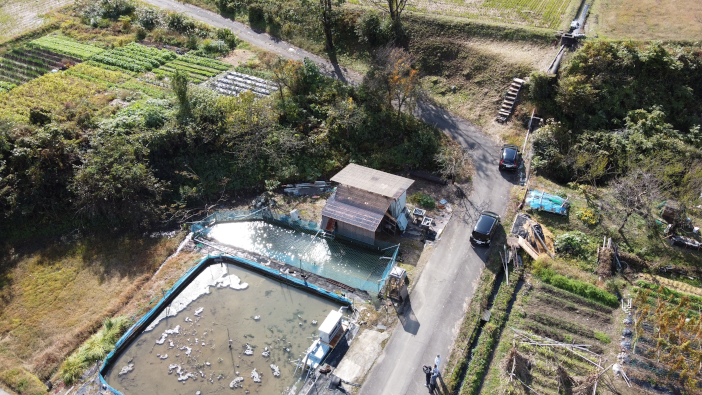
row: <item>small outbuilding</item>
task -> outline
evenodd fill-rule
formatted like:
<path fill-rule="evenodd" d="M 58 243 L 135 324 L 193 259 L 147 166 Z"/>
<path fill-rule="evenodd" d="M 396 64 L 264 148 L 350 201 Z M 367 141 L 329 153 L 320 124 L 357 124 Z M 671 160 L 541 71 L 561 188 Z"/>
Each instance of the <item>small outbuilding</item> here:
<path fill-rule="evenodd" d="M 340 185 L 328 200 L 322 212 L 321 229 L 337 235 L 368 244 L 374 244 L 376 233 L 384 229 L 394 232 L 398 230 L 403 231 L 406 227 L 408 219 L 406 208 L 406 191 L 414 182 L 413 180 L 355 164 L 350 164 L 330 179 Z"/>

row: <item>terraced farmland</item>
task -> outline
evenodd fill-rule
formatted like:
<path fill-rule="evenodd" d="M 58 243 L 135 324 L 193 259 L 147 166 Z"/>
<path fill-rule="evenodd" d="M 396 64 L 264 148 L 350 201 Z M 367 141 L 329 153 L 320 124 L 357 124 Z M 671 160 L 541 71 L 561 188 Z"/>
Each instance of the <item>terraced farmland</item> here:
<path fill-rule="evenodd" d="M 213 81 L 211 85 L 213 89 L 224 95 L 235 96 L 246 91 L 250 91 L 259 96 L 268 96 L 277 89 L 271 82 L 260 78 L 249 75 L 236 72 L 230 72 Z"/>

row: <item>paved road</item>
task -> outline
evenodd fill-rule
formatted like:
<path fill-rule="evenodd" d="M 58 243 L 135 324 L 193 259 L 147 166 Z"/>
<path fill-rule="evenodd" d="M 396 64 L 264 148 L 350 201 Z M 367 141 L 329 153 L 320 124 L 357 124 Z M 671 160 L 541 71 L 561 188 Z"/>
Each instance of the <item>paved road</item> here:
<path fill-rule="evenodd" d="M 426 393 L 421 365 L 433 362 L 435 355 L 440 353 L 445 362 L 454 342 L 462 319 L 475 289 L 480 272 L 485 267 L 486 249 L 472 249 L 468 240 L 469 235 L 480 211 L 488 209 L 503 215 L 508 200 L 510 188 L 517 178 L 512 175 L 505 177 L 497 169 L 499 147 L 491 138 L 465 120 L 455 116 L 444 110 L 426 103 L 420 103 L 416 114 L 426 122 L 435 125 L 467 149 L 475 166 L 473 189 L 446 229 L 438 248 L 433 253 L 411 294 L 411 306 L 401 318 L 402 326 L 397 328 L 366 379 L 360 393 L 364 395 L 405 395 Z M 145 0 L 150 3 L 165 9 L 185 13 L 194 18 L 214 26 L 233 30 L 241 39 L 289 59 L 301 60 L 307 57 L 322 67 L 328 74 L 347 82 L 358 83 L 363 78 L 360 74 L 334 65 L 327 60 L 298 48 L 264 33 L 255 31 L 243 24 L 191 5 L 182 4 L 171 0 Z"/>

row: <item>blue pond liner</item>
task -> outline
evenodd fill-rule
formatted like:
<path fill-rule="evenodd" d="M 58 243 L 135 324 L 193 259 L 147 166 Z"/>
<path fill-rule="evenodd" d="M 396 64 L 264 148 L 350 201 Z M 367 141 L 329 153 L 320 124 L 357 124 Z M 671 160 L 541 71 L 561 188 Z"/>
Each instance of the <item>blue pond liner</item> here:
<path fill-rule="evenodd" d="M 527 195 L 526 200 L 526 204 L 532 209 L 551 212 L 562 215 L 567 215 L 568 206 L 569 206 L 568 200 L 559 196 L 536 190 L 530 190 Z"/>
<path fill-rule="evenodd" d="M 299 279 L 282 274 L 278 271 L 246 259 L 225 255 L 209 256 L 201 260 L 188 270 L 164 295 L 154 308 L 147 313 L 126 331 L 124 335 L 118 340 L 113 351 L 108 354 L 99 372 L 99 377 L 103 387 L 117 395 L 125 395 L 108 385 L 104 377 L 113 362 L 158 316 L 204 269 L 213 264 L 232 263 L 275 279 L 283 283 L 304 289 L 318 295 L 335 301 L 347 306 L 351 304 L 351 300 Z"/>

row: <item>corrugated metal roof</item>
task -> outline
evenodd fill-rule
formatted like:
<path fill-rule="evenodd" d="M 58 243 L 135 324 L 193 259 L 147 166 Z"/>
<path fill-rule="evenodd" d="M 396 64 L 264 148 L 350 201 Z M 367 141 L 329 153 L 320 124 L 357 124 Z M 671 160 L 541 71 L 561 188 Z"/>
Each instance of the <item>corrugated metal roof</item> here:
<path fill-rule="evenodd" d="M 399 198 L 414 182 L 414 180 L 409 179 L 373 169 L 355 164 L 350 164 L 330 179 L 340 184 L 349 186 L 383 196 L 395 199 Z"/>
<path fill-rule="evenodd" d="M 322 216 L 326 217 L 371 231 L 376 231 L 390 205 L 391 199 L 386 197 L 374 194 L 345 185 L 340 185 L 336 191 L 328 200 L 322 211 Z"/>

